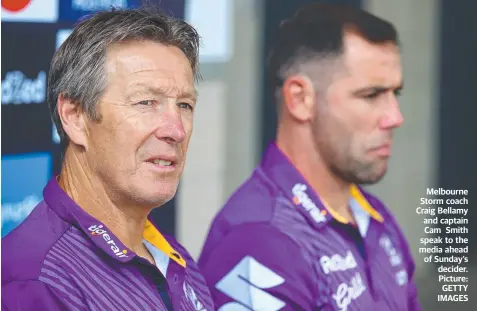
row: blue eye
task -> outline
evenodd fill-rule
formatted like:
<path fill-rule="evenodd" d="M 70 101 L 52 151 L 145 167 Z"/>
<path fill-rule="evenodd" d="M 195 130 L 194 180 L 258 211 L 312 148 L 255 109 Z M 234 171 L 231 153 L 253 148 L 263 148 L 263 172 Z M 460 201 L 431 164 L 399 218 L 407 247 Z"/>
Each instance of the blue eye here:
<path fill-rule="evenodd" d="M 149 106 L 153 104 L 154 104 L 154 100 L 143 100 L 145 101 L 141 101 L 136 104 L 140 105 Z"/>
<path fill-rule="evenodd" d="M 189 109 L 187 110 L 193 111 L 193 106 L 191 104 L 183 102 L 184 103 L 180 103 L 178 104 L 180 108 L 185 109 Z"/>

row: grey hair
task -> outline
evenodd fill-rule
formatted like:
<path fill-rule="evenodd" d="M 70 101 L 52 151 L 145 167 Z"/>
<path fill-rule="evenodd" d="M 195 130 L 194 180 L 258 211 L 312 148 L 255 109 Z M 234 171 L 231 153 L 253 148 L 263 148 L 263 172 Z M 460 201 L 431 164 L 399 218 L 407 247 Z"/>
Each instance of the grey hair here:
<path fill-rule="evenodd" d="M 57 108 L 57 102 L 60 95 L 80 106 L 90 120 L 100 122 L 101 118 L 96 106 L 106 87 L 107 81 L 107 75 L 105 65 L 108 48 L 117 43 L 132 41 L 142 41 L 147 40 L 177 47 L 185 54 L 189 61 L 196 81 L 200 80 L 199 63 L 199 52 L 200 38 L 197 32 L 192 26 L 181 20 L 165 14 L 157 8 L 151 7 L 141 7 L 143 8 L 104 11 L 93 14 L 80 21 L 69 36 L 56 52 L 52 60 L 49 72 L 48 81 L 47 100 L 52 120 L 56 127 L 63 147 L 67 146 L 68 138 L 63 128 Z"/>

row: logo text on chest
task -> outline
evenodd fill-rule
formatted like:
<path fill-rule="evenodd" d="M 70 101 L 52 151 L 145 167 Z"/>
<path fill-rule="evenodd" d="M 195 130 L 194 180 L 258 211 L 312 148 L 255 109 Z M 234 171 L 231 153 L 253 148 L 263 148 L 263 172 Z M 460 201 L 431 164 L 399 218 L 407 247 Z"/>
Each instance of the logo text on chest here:
<path fill-rule="evenodd" d="M 106 230 L 103 229 L 103 225 L 93 225 L 88 228 L 88 229 L 94 237 L 95 236 L 101 236 L 108 245 L 109 245 L 111 249 L 117 257 L 123 258 L 124 257 L 128 257 L 127 254 L 127 249 L 121 250 L 116 243 L 111 237 Z"/>
<path fill-rule="evenodd" d="M 292 190 L 293 196 L 294 194 L 293 201 L 294 205 L 301 205 L 309 214 L 315 222 L 320 223 L 325 221 L 326 219 L 320 210 L 307 194 L 306 191 L 308 187 L 304 184 L 297 183 L 293 186 Z"/>
<path fill-rule="evenodd" d="M 349 283 L 341 283 L 337 288 L 336 292 L 332 296 L 335 301 L 339 311 L 347 311 L 348 307 L 352 302 L 354 300 L 361 296 L 366 289 L 366 287 L 363 281 L 359 272 L 357 272 L 352 278 Z"/>
<path fill-rule="evenodd" d="M 344 257 L 338 254 L 335 254 L 330 257 L 328 256 L 322 256 L 320 259 L 320 263 L 323 270 L 326 275 L 332 272 L 341 271 L 345 271 L 349 269 L 353 269 L 357 267 L 357 263 L 351 251 L 349 249 Z"/>

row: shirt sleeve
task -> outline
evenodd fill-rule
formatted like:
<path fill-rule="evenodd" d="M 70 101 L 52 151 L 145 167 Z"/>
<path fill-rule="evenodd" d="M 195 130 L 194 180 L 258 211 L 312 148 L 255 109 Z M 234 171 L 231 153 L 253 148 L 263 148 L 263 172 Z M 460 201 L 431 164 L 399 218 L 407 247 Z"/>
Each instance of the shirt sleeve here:
<path fill-rule="evenodd" d="M 388 211 L 387 216 L 392 222 L 394 228 L 396 229 L 401 248 L 403 252 L 404 258 L 406 265 L 408 277 L 407 296 L 408 311 L 421 311 L 421 305 L 419 301 L 417 285 L 415 283 L 415 263 L 410 246 L 407 239 L 397 221 L 394 216 L 392 216 Z"/>
<path fill-rule="evenodd" d="M 401 247 L 403 253 L 406 266 L 406 271 L 408 276 L 407 293 L 408 311 L 422 311 L 421 306 L 419 300 L 417 287 L 415 283 L 415 264 L 410 247 L 403 233 L 395 221 L 394 222 L 396 227 L 398 231 Z"/>
<path fill-rule="evenodd" d="M 408 275 L 408 311 L 422 311 L 421 306 L 419 300 L 417 287 L 415 283 L 415 263 L 414 259 L 412 255 L 411 249 L 404 235 L 404 234 L 398 226 L 396 222 L 395 223 L 400 234 L 401 245 L 402 245 L 406 262 L 406 266 Z"/>
<path fill-rule="evenodd" d="M 396 219 L 385 206 L 380 200 L 375 197 L 369 198 L 373 201 L 372 206 L 381 206 L 384 208 L 380 212 L 385 214 L 385 218 L 391 221 L 391 227 L 396 232 L 398 240 L 400 245 L 400 249 L 402 250 L 406 266 L 406 271 L 408 276 L 407 295 L 407 303 L 409 311 L 422 311 L 418 296 L 418 290 L 414 280 L 415 274 L 415 263 L 410 246 L 406 237 Z"/>
<path fill-rule="evenodd" d="M 200 268 L 209 286 L 217 311 L 262 310 L 270 311 L 301 310 L 317 310 L 315 302 L 315 282 L 314 273 L 310 265 L 303 256 L 299 246 L 292 239 L 268 224 L 245 224 L 235 228 L 223 238 L 207 256 L 199 261 Z"/>
<path fill-rule="evenodd" d="M 82 307 L 81 304 L 77 304 L 61 299 L 54 289 L 52 289 L 46 284 L 40 281 L 34 280 L 29 280 L 27 281 L 17 281 L 9 283 L 2 288 L 2 310 L 11 311 L 40 311 L 81 310 L 86 310 L 85 306 Z"/>
<path fill-rule="evenodd" d="M 408 266 L 409 274 L 408 295 L 408 310 L 411 311 L 421 311 L 421 306 L 418 297 L 418 293 L 417 288 L 414 281 L 414 276 L 415 266 L 413 261 L 411 260 Z"/>

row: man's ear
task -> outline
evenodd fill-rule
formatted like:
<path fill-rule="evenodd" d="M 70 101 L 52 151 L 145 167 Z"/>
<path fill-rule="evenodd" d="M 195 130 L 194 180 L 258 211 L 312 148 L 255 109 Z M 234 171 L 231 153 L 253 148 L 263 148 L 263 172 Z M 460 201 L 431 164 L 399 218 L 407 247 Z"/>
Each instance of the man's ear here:
<path fill-rule="evenodd" d="M 313 83 L 308 77 L 301 75 L 295 75 L 287 78 L 284 82 L 282 89 L 282 94 L 284 101 L 284 105 L 283 109 L 285 109 L 296 119 L 302 122 L 309 121 L 313 119 L 316 112 L 316 95 Z"/>
<path fill-rule="evenodd" d="M 87 150 L 87 144 L 88 130 L 86 124 L 86 116 L 83 110 L 79 104 L 75 102 L 70 99 L 64 97 L 63 94 L 60 94 L 57 101 L 57 107 L 58 113 L 64 129 L 70 141 L 75 144 L 82 146 Z"/>

